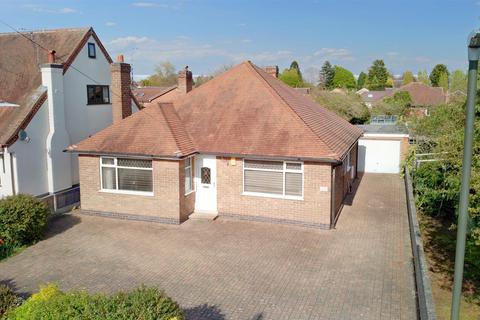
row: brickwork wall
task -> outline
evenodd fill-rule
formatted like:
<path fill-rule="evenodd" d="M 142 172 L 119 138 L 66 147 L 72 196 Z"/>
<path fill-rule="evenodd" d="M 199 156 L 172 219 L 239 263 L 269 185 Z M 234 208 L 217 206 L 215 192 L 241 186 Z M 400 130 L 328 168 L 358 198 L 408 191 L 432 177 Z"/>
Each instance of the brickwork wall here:
<path fill-rule="evenodd" d="M 83 155 L 79 157 L 79 165 L 81 196 L 81 209 L 86 211 L 115 213 L 122 214 L 157 217 L 169 219 L 180 222 L 180 209 L 179 192 L 180 188 L 179 169 L 179 162 L 176 161 L 154 160 L 152 164 L 153 170 L 153 182 L 154 196 L 133 195 L 104 192 L 100 191 L 101 187 L 100 176 L 100 164 L 98 156 L 87 156 Z"/>
<path fill-rule="evenodd" d="M 187 220 L 189 215 L 194 211 L 195 205 L 195 191 L 192 192 L 186 195 L 185 194 L 185 160 L 179 161 L 179 184 L 180 206 L 180 221 L 182 222 Z M 192 174 L 193 183 L 195 183 L 194 174 L 195 173 L 194 168 L 195 168 L 194 157 L 192 159 Z M 195 184 L 193 189 L 195 190 Z"/>
<path fill-rule="evenodd" d="M 304 167 L 304 200 L 293 200 L 254 196 L 242 194 L 243 190 L 243 163 L 242 159 L 237 159 L 236 165 L 231 165 L 227 158 L 217 158 L 217 188 L 218 210 L 220 214 L 228 214 L 246 216 L 257 216 L 267 218 L 289 220 L 303 222 L 309 224 L 330 224 L 330 204 L 331 166 L 328 164 L 305 162 Z M 326 187 L 328 191 L 320 191 L 320 187 Z"/>

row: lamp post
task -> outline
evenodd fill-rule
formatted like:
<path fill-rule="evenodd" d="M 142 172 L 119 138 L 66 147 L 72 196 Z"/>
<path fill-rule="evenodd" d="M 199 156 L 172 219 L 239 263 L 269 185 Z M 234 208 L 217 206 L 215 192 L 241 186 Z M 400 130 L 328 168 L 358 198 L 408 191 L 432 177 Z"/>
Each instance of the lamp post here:
<path fill-rule="evenodd" d="M 452 297 L 451 320 L 458 320 L 460 312 L 460 303 L 462 288 L 466 237 L 468 213 L 471 167 L 474 129 L 475 104 L 477 89 L 477 82 L 478 62 L 480 55 L 480 29 L 471 33 L 468 40 L 468 58 L 469 62 L 468 79 L 468 85 L 466 111 L 466 116 L 464 142 L 464 149 L 462 171 L 462 178 L 459 205 L 455 262 L 454 285 Z"/>

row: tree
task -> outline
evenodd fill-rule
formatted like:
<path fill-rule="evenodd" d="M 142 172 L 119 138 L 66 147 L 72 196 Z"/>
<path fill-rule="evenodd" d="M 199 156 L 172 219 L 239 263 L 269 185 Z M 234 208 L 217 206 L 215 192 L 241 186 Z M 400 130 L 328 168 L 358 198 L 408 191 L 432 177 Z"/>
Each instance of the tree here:
<path fill-rule="evenodd" d="M 335 66 L 334 69 L 334 76 L 332 82 L 333 87 L 336 88 L 346 88 L 351 89 L 356 87 L 356 84 L 355 79 L 352 72 L 344 68 L 339 66 Z"/>
<path fill-rule="evenodd" d="M 387 79 L 387 81 L 385 85 L 385 87 L 392 88 L 394 87 L 394 81 L 393 76 L 389 75 Z"/>
<path fill-rule="evenodd" d="M 408 91 L 399 91 L 394 93 L 394 95 L 389 97 L 384 98 L 380 104 L 374 108 L 377 114 L 398 115 L 404 115 L 406 108 L 412 105 L 412 100 L 410 95 Z"/>
<path fill-rule="evenodd" d="M 445 73 L 448 80 L 449 73 L 447 67 L 443 64 L 437 64 L 433 69 L 431 73 L 430 74 L 429 78 L 432 85 L 432 86 L 437 87 L 439 86 L 439 81 L 442 74 L 443 73 Z"/>
<path fill-rule="evenodd" d="M 279 79 L 288 85 L 292 87 L 303 87 L 303 82 L 299 74 L 296 69 L 286 69 L 279 75 Z"/>
<path fill-rule="evenodd" d="M 454 92 L 456 91 L 460 91 L 466 93 L 467 91 L 467 77 L 465 73 L 461 70 L 457 69 L 451 74 L 450 87 L 450 91 Z"/>
<path fill-rule="evenodd" d="M 369 87 L 369 89 L 374 90 L 384 90 L 387 83 L 387 82 L 389 75 L 387 68 L 386 68 L 383 60 L 376 59 L 373 63 L 368 72 L 368 78 L 367 76 Z"/>
<path fill-rule="evenodd" d="M 319 86 L 325 89 L 326 88 L 331 88 L 333 84 L 333 79 L 335 72 L 334 68 L 333 67 L 330 63 L 329 61 L 325 61 L 325 62 L 322 66 L 319 77 Z"/>
<path fill-rule="evenodd" d="M 172 63 L 166 61 L 161 63 L 155 67 L 155 72 L 156 73 L 145 79 L 140 81 L 141 86 L 169 86 L 173 85 L 177 83 L 177 74 L 174 67 Z"/>
<path fill-rule="evenodd" d="M 303 83 L 303 79 L 298 62 L 294 60 L 291 64 L 289 69 L 292 70 L 296 70 L 299 76 Z"/>
<path fill-rule="evenodd" d="M 417 74 L 417 78 L 418 82 L 420 82 L 426 84 L 426 85 L 430 85 L 430 80 L 428 76 L 428 72 L 425 70 L 419 70 Z"/>
<path fill-rule="evenodd" d="M 443 88 L 445 92 L 447 92 L 449 88 L 449 86 L 448 75 L 445 73 L 441 73 L 438 82 L 438 86 Z"/>
<path fill-rule="evenodd" d="M 361 89 L 365 87 L 365 86 L 367 75 L 362 71 L 359 75 L 359 76 L 357 80 L 357 89 Z"/>
<path fill-rule="evenodd" d="M 414 77 L 412 72 L 408 70 L 404 72 L 402 78 L 403 78 L 402 83 L 402 85 L 406 85 L 414 81 Z"/>

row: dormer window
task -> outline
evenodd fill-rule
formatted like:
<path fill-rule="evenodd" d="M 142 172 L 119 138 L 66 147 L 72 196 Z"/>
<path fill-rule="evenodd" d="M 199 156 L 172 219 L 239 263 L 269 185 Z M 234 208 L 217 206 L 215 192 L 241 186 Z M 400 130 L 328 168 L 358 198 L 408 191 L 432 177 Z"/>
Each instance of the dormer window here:
<path fill-rule="evenodd" d="M 94 43 L 88 43 L 88 54 L 89 58 L 96 58 L 96 48 Z"/>

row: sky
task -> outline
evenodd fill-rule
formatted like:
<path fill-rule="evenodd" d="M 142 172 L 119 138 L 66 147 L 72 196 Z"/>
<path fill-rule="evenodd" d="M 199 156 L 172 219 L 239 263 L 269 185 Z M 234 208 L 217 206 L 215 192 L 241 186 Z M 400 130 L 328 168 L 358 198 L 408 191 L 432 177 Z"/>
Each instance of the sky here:
<path fill-rule="evenodd" d="M 210 74 L 226 65 L 233 65 L 249 59 L 258 66 L 278 65 L 282 71 L 293 59 L 298 61 L 303 73 L 308 80 L 315 81 L 318 72 L 325 60 L 344 67 L 356 74 L 367 70 L 374 59 L 383 59 L 389 71 L 396 75 L 406 70 L 417 71 L 425 69 L 429 72 L 436 63 L 444 63 L 451 69 L 466 69 L 466 44 L 468 35 L 471 31 L 480 27 L 480 0 L 459 0 L 455 1 L 439 0 L 355 1 L 299 0 L 295 1 L 185 0 L 84 0 L 48 1 L 0 0 L 0 20 L 21 31 L 92 26 L 112 57 L 123 53 L 127 62 L 131 63 L 136 80 L 154 72 L 155 66 L 164 61 L 170 61 L 179 70 L 187 64 L 194 75 Z M 9 28 L 0 22 L 0 32 L 12 32 Z"/>

